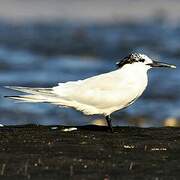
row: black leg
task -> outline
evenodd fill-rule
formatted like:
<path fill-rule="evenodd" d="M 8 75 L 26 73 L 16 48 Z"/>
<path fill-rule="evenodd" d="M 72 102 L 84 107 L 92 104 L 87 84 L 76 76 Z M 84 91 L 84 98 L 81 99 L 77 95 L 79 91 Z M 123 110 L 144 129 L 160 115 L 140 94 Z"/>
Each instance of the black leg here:
<path fill-rule="evenodd" d="M 113 127 L 112 129 L 111 118 L 109 114 L 107 117 L 106 115 L 106 120 L 110 131 L 113 133 Z"/>

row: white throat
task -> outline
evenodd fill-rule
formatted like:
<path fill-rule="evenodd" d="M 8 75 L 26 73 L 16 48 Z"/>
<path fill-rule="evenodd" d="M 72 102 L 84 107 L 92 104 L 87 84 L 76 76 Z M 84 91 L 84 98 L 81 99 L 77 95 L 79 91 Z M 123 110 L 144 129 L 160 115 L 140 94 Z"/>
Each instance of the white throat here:
<path fill-rule="evenodd" d="M 125 65 L 121 68 L 120 69 L 121 71 L 125 71 L 134 73 L 134 72 L 139 74 L 140 73 L 147 73 L 148 70 L 152 68 L 151 67 L 142 63 L 136 62 L 138 63 L 128 64 Z"/>

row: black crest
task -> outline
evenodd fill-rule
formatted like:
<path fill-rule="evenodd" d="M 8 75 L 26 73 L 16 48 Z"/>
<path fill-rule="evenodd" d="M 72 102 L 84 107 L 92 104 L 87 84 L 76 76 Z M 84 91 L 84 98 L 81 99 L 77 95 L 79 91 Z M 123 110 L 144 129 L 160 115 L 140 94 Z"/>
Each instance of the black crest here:
<path fill-rule="evenodd" d="M 120 68 L 126 64 L 131 64 L 135 62 L 144 62 L 145 61 L 141 56 L 141 55 L 137 53 L 132 53 L 134 54 L 131 54 L 123 59 L 119 62 L 116 63 L 116 65 Z"/>

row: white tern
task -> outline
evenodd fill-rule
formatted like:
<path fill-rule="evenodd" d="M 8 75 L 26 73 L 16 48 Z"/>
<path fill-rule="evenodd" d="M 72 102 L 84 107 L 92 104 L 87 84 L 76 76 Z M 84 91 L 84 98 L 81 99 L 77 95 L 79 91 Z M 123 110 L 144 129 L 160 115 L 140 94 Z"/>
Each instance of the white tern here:
<path fill-rule="evenodd" d="M 118 69 L 113 71 L 95 76 L 82 80 L 75 81 L 71 81 L 64 83 L 60 83 L 56 86 L 49 88 L 33 88 L 29 87 L 7 86 L 7 88 L 27 93 L 27 95 L 13 96 L 6 96 L 6 97 L 22 101 L 29 102 L 37 103 L 44 102 L 54 104 L 60 106 L 67 107 L 71 107 L 83 112 L 84 114 L 89 115 L 99 114 L 104 115 L 107 121 L 108 126 L 111 132 L 113 132 L 110 115 L 114 112 L 127 107 L 140 97 L 147 85 L 148 81 L 147 71 L 154 67 L 159 67 L 176 68 L 176 66 L 152 60 L 147 56 L 143 54 L 136 53 L 132 53 L 119 62 L 116 62 Z"/>

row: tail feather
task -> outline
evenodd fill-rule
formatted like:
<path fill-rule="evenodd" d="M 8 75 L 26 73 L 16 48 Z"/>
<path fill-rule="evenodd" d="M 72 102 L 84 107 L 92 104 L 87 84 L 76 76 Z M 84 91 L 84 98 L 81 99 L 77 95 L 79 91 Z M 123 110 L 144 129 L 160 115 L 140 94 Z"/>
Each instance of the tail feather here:
<path fill-rule="evenodd" d="M 6 88 L 18 91 L 23 92 L 30 94 L 38 94 L 42 95 L 43 94 L 48 95 L 52 95 L 52 88 L 38 88 L 26 87 L 12 86 L 5 86 L 5 88 Z"/>
<path fill-rule="evenodd" d="M 93 114 L 86 110 L 93 107 L 86 105 L 84 105 L 75 101 L 67 100 L 69 99 L 65 98 L 58 96 L 59 95 L 55 93 L 52 88 L 31 88 L 27 87 L 9 86 L 5 87 L 11 89 L 18 91 L 27 93 L 27 95 L 9 96 L 3 96 L 10 99 L 21 101 L 23 102 L 40 103 L 48 103 L 56 105 L 63 107 L 71 107 L 81 111 L 88 115 Z M 85 107 L 86 106 L 86 109 Z M 94 109 L 93 110 L 94 112 Z"/>
<path fill-rule="evenodd" d="M 51 103 L 56 97 L 57 96 L 53 93 L 52 88 L 36 88 L 26 87 L 10 86 L 6 86 L 6 88 L 22 92 L 29 94 L 27 95 L 11 96 L 3 96 L 10 99 L 12 99 L 21 101 L 30 102 L 47 102 Z"/>
<path fill-rule="evenodd" d="M 6 86 L 6 88 L 12 89 L 18 91 L 27 93 L 27 95 L 8 96 L 3 96 L 6 98 L 7 98 L 24 102 L 39 103 L 49 103 L 64 107 L 69 106 L 71 105 L 65 100 L 59 97 L 58 96 L 57 94 L 53 93 L 53 92 L 52 88 L 34 88 L 26 87 L 10 86 Z"/>
<path fill-rule="evenodd" d="M 41 102 L 46 102 L 48 101 L 44 98 L 36 95 L 27 95 L 21 96 L 22 95 L 18 96 L 4 96 L 5 98 L 9 98 L 10 99 L 22 101 L 27 102 L 32 102 L 36 103 Z"/>

